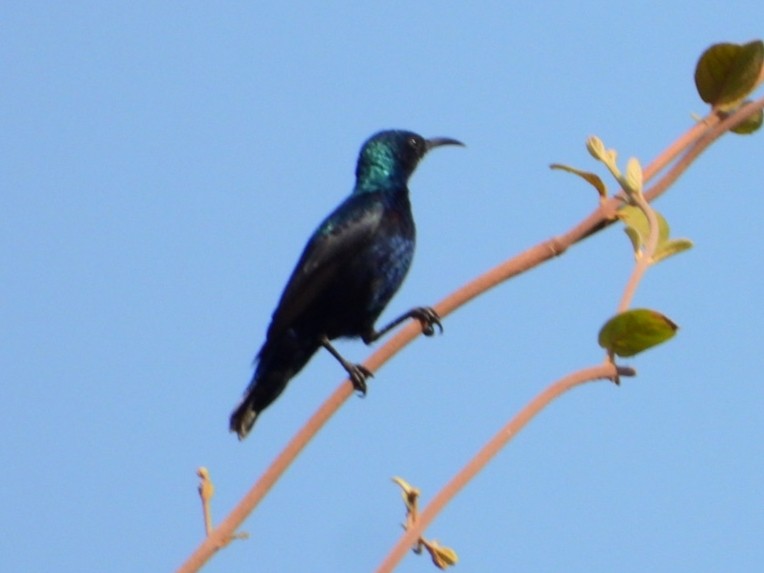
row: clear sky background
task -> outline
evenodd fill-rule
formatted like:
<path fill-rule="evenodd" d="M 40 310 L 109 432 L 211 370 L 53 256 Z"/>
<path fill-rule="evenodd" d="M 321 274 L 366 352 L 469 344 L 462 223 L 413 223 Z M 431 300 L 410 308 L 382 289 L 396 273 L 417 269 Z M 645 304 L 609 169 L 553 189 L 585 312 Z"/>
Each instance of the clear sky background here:
<path fill-rule="evenodd" d="M 369 135 L 385 127 L 460 138 L 469 147 L 438 149 L 421 164 L 410 185 L 419 241 L 413 270 L 382 319 L 439 299 L 489 267 L 569 228 L 595 207 L 596 194 L 579 179 L 547 169 L 552 161 L 598 169 L 583 147 L 587 136 L 597 134 L 625 160 L 633 154 L 647 163 L 706 111 L 692 84 L 695 62 L 706 46 L 719 41 L 745 42 L 762 36 L 761 1 L 621 3 L 583 0 L 575 3 L 511 2 L 472 3 L 236 2 L 5 2 L 2 7 L 0 115 L 0 436 L 0 568 L 4 571 L 172 571 L 204 536 L 195 469 L 207 465 L 218 489 L 212 508 L 219 521 L 344 376 L 333 358 L 319 353 L 241 444 L 227 431 L 228 417 L 251 376 L 251 364 L 286 279 L 314 226 L 350 191 L 358 148 Z M 758 571 L 764 561 L 764 456 L 761 238 L 763 133 L 724 137 L 657 204 L 677 237 L 691 237 L 696 248 L 649 271 L 634 304 L 662 310 L 682 327 L 674 341 L 626 362 L 639 370 L 619 388 L 602 382 L 573 391 L 544 412 L 452 503 L 426 533 L 459 551 L 458 572 Z M 243 527 L 252 537 L 219 553 L 204 571 L 371 571 L 401 533 L 404 509 L 391 476 L 402 475 L 430 498 L 508 418 L 551 381 L 604 358 L 595 340 L 600 326 L 614 311 L 633 262 L 625 234 L 614 226 L 538 269 L 499 287 L 446 319 L 444 336 L 418 340 L 376 374 L 366 399 L 351 398 L 302 455 Z M 371 351 L 357 340 L 339 345 L 348 358 L 361 362 Z M 409 555 L 399 571 L 432 571 L 428 558 Z"/>

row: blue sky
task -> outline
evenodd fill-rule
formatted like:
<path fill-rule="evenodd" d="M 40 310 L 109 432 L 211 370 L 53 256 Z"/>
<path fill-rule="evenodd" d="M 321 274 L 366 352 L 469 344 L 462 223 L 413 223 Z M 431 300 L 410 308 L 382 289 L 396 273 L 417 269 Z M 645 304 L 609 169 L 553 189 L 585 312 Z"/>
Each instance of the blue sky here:
<path fill-rule="evenodd" d="M 179 565 L 203 537 L 195 468 L 206 464 L 218 488 L 212 510 L 220 520 L 343 377 L 332 357 L 318 354 L 241 444 L 227 430 L 227 418 L 248 381 L 274 305 L 308 235 L 352 187 L 357 148 L 371 133 L 390 127 L 459 138 L 469 147 L 441 149 L 427 157 L 410 183 L 419 243 L 412 272 L 383 317 L 435 302 L 480 272 L 576 223 L 594 207 L 595 194 L 576 178 L 547 169 L 554 161 L 596 170 L 583 145 L 595 133 L 625 158 L 635 155 L 647 163 L 705 111 L 691 80 L 696 59 L 710 43 L 761 38 L 760 2 L 668 2 L 656 7 L 586 0 L 559 6 L 540 3 L 329 3 L 7 2 L 2 6 L 0 172 L 3 206 L 0 216 L 0 459 L 3 463 L 0 566 L 5 571 L 170 571 Z M 634 302 L 668 314 L 682 328 L 672 342 L 626 362 L 640 373 L 619 388 L 602 382 L 578 389 L 546 410 L 452 503 L 427 532 L 460 553 L 459 571 L 752 571 L 764 561 L 764 453 L 760 225 L 764 141 L 760 134 L 720 140 L 657 204 L 677 235 L 693 239 L 695 249 L 650 271 Z M 632 263 L 628 241 L 615 226 L 447 317 L 444 336 L 418 340 L 376 374 L 366 399 L 351 399 L 286 474 L 244 527 L 252 537 L 219 553 L 204 571 L 369 571 L 379 564 L 399 534 L 404 511 L 391 477 L 399 474 L 421 489 L 425 503 L 507 419 L 549 382 L 602 360 L 596 332 L 617 306 Z M 371 351 L 358 341 L 339 344 L 348 357 L 359 362 Z M 426 558 L 411 555 L 399 571 L 433 570 Z"/>

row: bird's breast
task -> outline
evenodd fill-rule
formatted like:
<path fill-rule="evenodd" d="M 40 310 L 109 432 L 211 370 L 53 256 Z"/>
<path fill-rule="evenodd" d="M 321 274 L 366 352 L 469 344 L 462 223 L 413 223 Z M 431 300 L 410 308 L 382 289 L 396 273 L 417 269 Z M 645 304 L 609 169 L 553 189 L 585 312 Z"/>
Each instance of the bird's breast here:
<path fill-rule="evenodd" d="M 413 225 L 388 223 L 387 225 L 382 225 L 367 254 L 372 271 L 370 275 L 369 291 L 370 297 L 369 306 L 373 313 L 380 313 L 384 308 L 401 285 L 412 263 L 415 246 L 415 236 L 413 230 Z"/>

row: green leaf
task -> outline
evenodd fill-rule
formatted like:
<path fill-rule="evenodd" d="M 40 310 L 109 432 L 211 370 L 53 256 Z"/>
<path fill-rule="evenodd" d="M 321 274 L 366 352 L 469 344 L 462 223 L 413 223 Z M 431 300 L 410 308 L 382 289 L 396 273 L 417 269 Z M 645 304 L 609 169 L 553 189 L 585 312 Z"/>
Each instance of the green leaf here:
<path fill-rule="evenodd" d="M 636 255 L 639 256 L 640 250 L 644 247 L 649 235 L 649 225 L 647 217 L 639 207 L 632 205 L 627 205 L 618 210 L 617 215 L 625 224 L 625 231 L 631 242 Z M 669 224 L 659 212 L 654 211 L 658 222 L 658 242 L 650 262 L 656 263 L 673 255 L 689 249 L 694 245 L 689 239 L 669 239 L 670 229 Z"/>
<path fill-rule="evenodd" d="M 625 226 L 624 230 L 631 242 L 635 255 L 639 255 L 641 249 L 644 242 L 642 237 L 640 233 L 633 227 Z"/>
<path fill-rule="evenodd" d="M 649 224 L 645 215 L 641 209 L 633 205 L 627 205 L 617 210 L 617 217 L 623 221 L 627 228 L 630 228 L 637 232 L 638 236 L 645 238 L 640 241 L 640 247 L 649 234 Z"/>
<path fill-rule="evenodd" d="M 669 257 L 692 248 L 693 244 L 689 239 L 672 239 L 674 240 L 669 240 L 662 243 L 656 248 L 656 251 L 653 256 L 653 262 L 656 263 Z"/>
<path fill-rule="evenodd" d="M 633 229 L 641 239 L 639 246 L 642 246 L 649 236 L 650 229 L 648 220 L 644 212 L 639 207 L 632 205 L 626 205 L 618 210 L 617 215 L 624 223 L 627 228 Z M 668 239 L 670 231 L 670 227 L 664 217 L 659 212 L 655 211 L 654 212 L 658 221 L 659 245 Z M 634 239 L 631 234 L 627 231 L 633 242 Z"/>
<path fill-rule="evenodd" d="M 764 118 L 764 110 L 759 109 L 759 110 L 750 116 L 741 123 L 731 130 L 733 133 L 740 134 L 751 134 L 761 128 Z"/>
<path fill-rule="evenodd" d="M 743 45 L 728 43 L 715 44 L 707 49 L 699 59 L 695 72 L 695 81 L 698 92 L 702 100 L 719 109 L 730 109 L 737 106 L 755 87 L 764 62 L 764 42 L 757 40 Z"/>
<path fill-rule="evenodd" d="M 608 320 L 599 332 L 598 341 L 600 346 L 621 357 L 630 357 L 668 340 L 673 337 L 678 328 L 676 324 L 659 312 L 648 309 L 633 309 L 619 314 Z"/>
<path fill-rule="evenodd" d="M 549 168 L 561 170 L 577 175 L 586 181 L 596 189 L 601 199 L 605 199 L 607 196 L 607 188 L 599 176 L 593 173 L 584 171 L 562 164 L 551 164 Z"/>

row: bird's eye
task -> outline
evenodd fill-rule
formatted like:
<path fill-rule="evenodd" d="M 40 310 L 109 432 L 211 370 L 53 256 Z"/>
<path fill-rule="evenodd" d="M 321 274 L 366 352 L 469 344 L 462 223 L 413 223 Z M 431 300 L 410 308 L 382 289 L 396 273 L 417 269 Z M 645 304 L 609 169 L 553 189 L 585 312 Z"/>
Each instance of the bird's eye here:
<path fill-rule="evenodd" d="M 416 137 L 413 137 L 409 138 L 408 142 L 411 147 L 415 149 L 419 147 L 419 142 Z"/>

